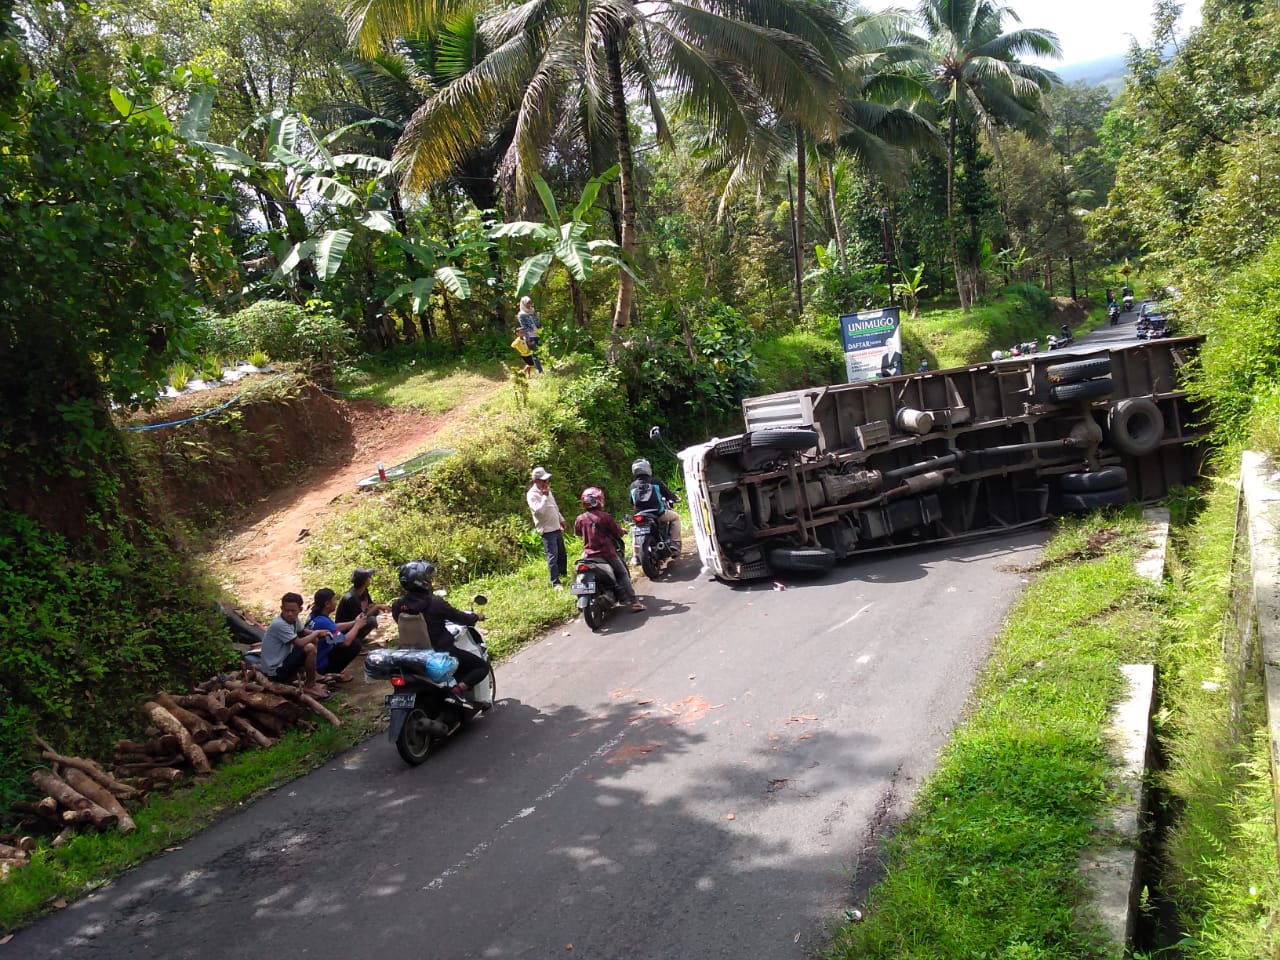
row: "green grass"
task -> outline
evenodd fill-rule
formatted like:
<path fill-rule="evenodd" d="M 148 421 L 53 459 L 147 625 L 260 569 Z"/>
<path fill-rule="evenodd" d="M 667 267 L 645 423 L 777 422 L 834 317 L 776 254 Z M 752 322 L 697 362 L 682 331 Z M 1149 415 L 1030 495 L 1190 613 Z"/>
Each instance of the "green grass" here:
<path fill-rule="evenodd" d="M 487 393 L 507 379 L 507 367 L 499 362 L 491 360 L 482 363 L 474 362 L 429 365 L 415 361 L 396 371 L 376 371 L 349 370 L 338 380 L 338 389 L 354 397 L 372 399 L 387 405 L 405 406 L 432 414 L 442 414 L 450 412 L 478 393 Z"/>
<path fill-rule="evenodd" d="M 114 832 L 78 834 L 60 848 L 41 845 L 28 864 L 13 870 L 0 898 L 0 936 L 54 908 L 58 900 L 70 901 L 102 884 L 120 872 L 179 843 L 262 794 L 305 773 L 364 737 L 370 731 L 369 719 L 351 711 L 341 712 L 343 727 L 319 726 L 313 732 L 300 728 L 286 734 L 270 750 L 254 750 L 234 755 L 218 766 L 214 775 L 202 782 L 193 781 L 165 793 L 153 793 L 143 807 L 131 812 L 139 828 L 128 836 Z"/>
<path fill-rule="evenodd" d="M 1051 328 L 1048 320 L 1051 302 L 1046 294 L 1027 284 L 1004 290 L 990 302 L 977 304 L 966 314 L 957 307 L 924 309 L 918 318 L 905 317 L 902 322 L 904 337 L 904 362 L 906 370 L 914 370 L 922 358 L 928 360 L 931 369 L 939 369 L 989 361 L 992 349 L 1007 349 L 1017 342 L 1042 338 L 1057 331 Z"/>
<path fill-rule="evenodd" d="M 1234 622 L 1229 600 L 1233 545 L 1239 553 L 1240 577 L 1247 575 L 1247 548 L 1235 537 L 1236 495 L 1231 476 L 1214 483 L 1194 524 L 1172 540 L 1176 584 L 1165 616 L 1166 655 L 1162 664 L 1161 692 L 1165 704 L 1158 728 L 1170 761 L 1161 781 L 1177 814 L 1169 833 L 1161 891 L 1175 902 L 1182 919 L 1180 929 L 1166 932 L 1165 940 L 1184 939 L 1181 956 L 1187 960 L 1230 960 L 1280 955 L 1280 871 L 1276 857 L 1275 809 L 1263 689 L 1256 672 L 1242 678 L 1224 662 L 1224 631 L 1228 636 L 1225 659 L 1235 659 Z M 1232 700 L 1240 706 L 1233 717 Z"/>
<path fill-rule="evenodd" d="M 1043 571 L 1011 611 L 981 678 L 966 719 L 943 752 L 937 769 L 918 794 L 915 810 L 892 843 L 887 876 L 871 891 L 864 921 L 836 931 L 830 958 L 1012 958 L 1041 960 L 1100 956 L 1096 932 L 1076 914 L 1082 891 L 1077 869 L 1080 855 L 1095 839 L 1095 819 L 1109 793 L 1109 760 L 1102 737 L 1111 703 L 1122 693 L 1121 663 L 1151 658 L 1159 644 L 1151 609 L 1155 594 L 1132 570 L 1143 539 L 1140 521 L 1127 515 L 1065 522 L 1044 556 Z"/>

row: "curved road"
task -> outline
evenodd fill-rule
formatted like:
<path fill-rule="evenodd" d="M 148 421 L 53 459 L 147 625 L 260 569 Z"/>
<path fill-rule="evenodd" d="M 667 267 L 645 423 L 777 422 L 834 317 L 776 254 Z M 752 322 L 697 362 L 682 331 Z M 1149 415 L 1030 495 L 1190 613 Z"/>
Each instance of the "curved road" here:
<path fill-rule="evenodd" d="M 1044 536 L 1036 532 L 859 560 L 818 581 L 731 587 L 695 579 L 696 563 L 688 557 L 672 582 L 637 584 L 650 597 L 648 613 L 616 615 L 599 636 L 575 621 L 498 668 L 500 707 L 446 743 L 423 767 L 410 769 L 381 736 L 358 747 L 15 937 L 6 954 L 34 958 L 257 960 L 268 958 L 711 958 L 800 960 L 827 942 L 826 925 L 852 902 L 854 884 L 878 822 L 899 815 L 957 719 L 980 663 Z"/>

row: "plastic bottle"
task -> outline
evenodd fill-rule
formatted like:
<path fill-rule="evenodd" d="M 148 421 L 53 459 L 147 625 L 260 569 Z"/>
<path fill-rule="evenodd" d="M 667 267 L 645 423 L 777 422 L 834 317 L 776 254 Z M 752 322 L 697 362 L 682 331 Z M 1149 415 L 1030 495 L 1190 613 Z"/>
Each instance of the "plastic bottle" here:
<path fill-rule="evenodd" d="M 384 465 L 382 461 L 377 461 L 377 471 L 380 482 L 386 482 L 388 478 L 386 472 Z"/>

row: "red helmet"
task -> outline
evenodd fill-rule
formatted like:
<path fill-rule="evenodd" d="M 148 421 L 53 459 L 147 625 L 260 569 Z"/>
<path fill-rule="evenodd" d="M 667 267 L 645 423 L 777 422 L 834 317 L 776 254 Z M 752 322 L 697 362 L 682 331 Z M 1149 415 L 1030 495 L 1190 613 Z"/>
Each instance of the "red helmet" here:
<path fill-rule="evenodd" d="M 583 490 L 580 496 L 581 502 L 589 509 L 599 508 L 603 506 L 604 500 L 604 492 L 598 487 L 592 486 Z"/>

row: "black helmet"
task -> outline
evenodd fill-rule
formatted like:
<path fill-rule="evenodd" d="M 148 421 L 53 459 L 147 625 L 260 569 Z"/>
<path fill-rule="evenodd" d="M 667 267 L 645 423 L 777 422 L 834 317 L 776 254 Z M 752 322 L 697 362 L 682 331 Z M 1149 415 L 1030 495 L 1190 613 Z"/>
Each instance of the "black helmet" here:
<path fill-rule="evenodd" d="M 631 469 L 633 477 L 652 476 L 652 470 L 650 462 L 646 459 L 641 458 L 633 462 Z"/>
<path fill-rule="evenodd" d="M 399 569 L 399 582 L 405 590 L 417 589 L 429 590 L 435 573 L 435 564 L 425 560 L 413 560 L 402 565 Z"/>

